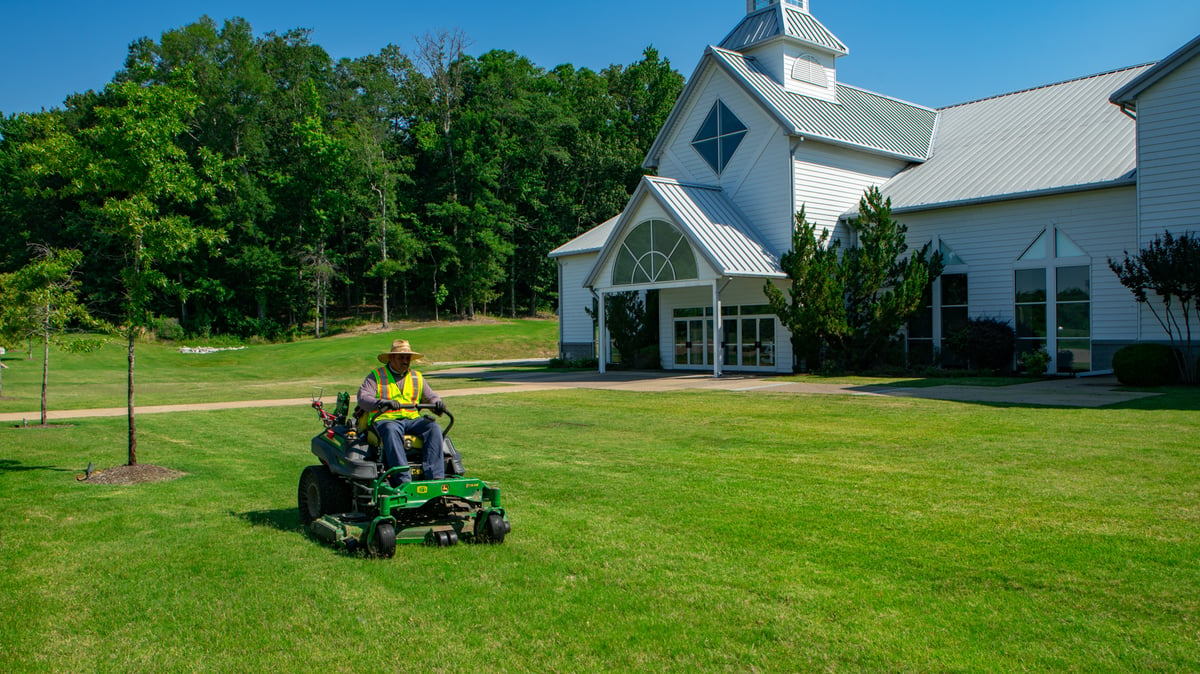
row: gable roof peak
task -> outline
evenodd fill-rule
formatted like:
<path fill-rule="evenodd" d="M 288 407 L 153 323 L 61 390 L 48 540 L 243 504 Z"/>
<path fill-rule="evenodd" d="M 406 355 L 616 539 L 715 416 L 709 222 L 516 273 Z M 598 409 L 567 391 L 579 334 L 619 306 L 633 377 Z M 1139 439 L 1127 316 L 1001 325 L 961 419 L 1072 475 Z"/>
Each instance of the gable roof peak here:
<path fill-rule="evenodd" d="M 784 39 L 807 48 L 814 48 L 832 55 L 836 58 L 848 54 L 849 50 L 845 44 L 815 18 L 809 11 L 809 0 L 747 0 L 747 15 L 720 43 L 721 47 L 736 51 L 743 51 L 775 39 Z"/>

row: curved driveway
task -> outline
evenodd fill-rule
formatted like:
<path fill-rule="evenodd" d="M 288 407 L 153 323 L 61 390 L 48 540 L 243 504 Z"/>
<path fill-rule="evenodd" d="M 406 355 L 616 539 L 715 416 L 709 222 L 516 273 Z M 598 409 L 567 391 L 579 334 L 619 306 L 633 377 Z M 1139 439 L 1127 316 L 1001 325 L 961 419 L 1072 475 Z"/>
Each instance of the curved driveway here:
<path fill-rule="evenodd" d="M 1053 379 L 1000 387 L 956 385 L 916 388 L 779 381 L 773 375 L 733 374 L 714 379 L 710 374 L 663 371 L 616 371 L 603 374 L 593 371 L 546 372 L 519 369 L 516 365 L 543 365 L 546 361 L 501 361 L 460 366 L 427 373 L 441 395 L 454 396 L 581 388 L 634 391 L 648 393 L 689 389 L 770 394 L 822 394 L 908 397 L 1003 405 L 1075 407 L 1092 408 L 1121 403 L 1158 394 L 1126 390 L 1111 376 Z M 137 413 L 143 414 L 300 405 L 311 405 L 310 398 L 238 401 L 213 403 L 137 406 Z M 126 415 L 126 407 L 96 409 L 48 411 L 48 420 Z M 39 421 L 39 411 L 0 414 L 0 422 Z M 492 385 L 456 388 L 455 380 L 491 381 Z"/>

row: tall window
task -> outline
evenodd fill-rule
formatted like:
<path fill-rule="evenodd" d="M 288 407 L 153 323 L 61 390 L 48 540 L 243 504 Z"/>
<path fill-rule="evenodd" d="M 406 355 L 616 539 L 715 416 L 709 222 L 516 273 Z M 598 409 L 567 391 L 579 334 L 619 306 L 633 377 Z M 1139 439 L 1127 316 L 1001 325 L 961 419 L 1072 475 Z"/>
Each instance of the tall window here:
<path fill-rule="evenodd" d="M 909 319 L 907 335 L 909 364 L 913 366 L 930 365 L 939 362 L 948 366 L 965 365 L 946 349 L 949 336 L 964 327 L 968 320 L 968 282 L 967 265 L 957 253 L 943 241 L 938 240 L 939 247 L 945 267 L 943 272 L 926 290 L 920 309 Z"/>
<path fill-rule="evenodd" d="M 718 99 L 693 139 L 692 146 L 717 174 L 721 174 L 746 135 L 749 129 Z"/>
<path fill-rule="evenodd" d="M 634 227 L 625 238 L 618 250 L 613 272 L 613 285 L 634 285 L 698 278 L 697 266 L 693 249 L 681 232 L 670 223 L 660 220 L 648 220 Z"/>
<path fill-rule="evenodd" d="M 1061 373 L 1087 371 L 1092 368 L 1090 322 L 1090 258 L 1068 235 L 1055 226 L 1042 232 L 1027 248 L 1017 262 L 1014 272 L 1015 306 L 1019 354 L 1045 347 L 1053 358 L 1055 370 Z"/>
<path fill-rule="evenodd" d="M 1023 353 L 1037 350 L 1046 346 L 1047 309 L 1046 304 L 1047 292 L 1046 271 L 1043 267 L 1033 269 L 1019 269 L 1015 271 L 1014 279 L 1015 289 L 1015 307 L 1017 342 L 1017 353 Z"/>

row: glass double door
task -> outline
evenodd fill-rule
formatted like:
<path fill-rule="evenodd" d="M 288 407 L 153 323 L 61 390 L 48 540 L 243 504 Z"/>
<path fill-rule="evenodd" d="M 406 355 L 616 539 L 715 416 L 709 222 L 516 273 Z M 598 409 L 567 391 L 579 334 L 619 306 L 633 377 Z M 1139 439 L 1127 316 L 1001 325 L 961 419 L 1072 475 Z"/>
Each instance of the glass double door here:
<path fill-rule="evenodd" d="M 745 317 L 741 318 L 728 318 L 723 321 L 724 336 L 723 349 L 724 364 L 728 367 L 742 369 L 761 368 L 773 368 L 776 362 L 775 337 L 775 319 L 771 317 Z"/>
<path fill-rule="evenodd" d="M 756 317 L 724 318 L 722 322 L 723 336 L 721 352 L 724 366 L 733 369 L 761 369 L 774 368 L 776 363 L 776 321 L 774 317 L 754 316 Z M 676 318 L 674 322 L 674 363 L 679 366 L 708 366 L 712 365 L 713 322 L 711 317 L 701 318 Z"/>

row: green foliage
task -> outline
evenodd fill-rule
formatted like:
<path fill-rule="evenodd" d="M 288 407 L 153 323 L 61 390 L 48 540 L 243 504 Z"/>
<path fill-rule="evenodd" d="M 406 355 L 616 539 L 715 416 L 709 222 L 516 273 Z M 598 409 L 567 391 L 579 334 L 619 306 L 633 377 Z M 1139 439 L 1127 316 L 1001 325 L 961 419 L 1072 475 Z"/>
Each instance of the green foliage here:
<path fill-rule="evenodd" d="M 859 369 L 881 364 L 901 327 L 919 308 L 925 290 L 942 271 L 941 253 L 929 254 L 928 245 L 912 255 L 904 257 L 908 249 L 905 239 L 907 227 L 892 217 L 890 199 L 885 200 L 877 187 L 870 187 L 859 202 L 859 218 L 849 223 L 857 238 L 857 245 L 845 250 L 839 269 L 844 282 L 848 331 L 839 342 L 836 349 L 842 362 L 853 368 Z"/>
<path fill-rule="evenodd" d="M 188 334 L 281 335 L 324 332 L 328 312 L 376 317 L 385 305 L 409 316 L 497 312 L 533 314 L 554 306 L 557 269 L 547 252 L 620 211 L 641 175 L 640 162 L 682 88 L 683 78 L 651 48 L 634 64 L 593 71 L 564 65 L 547 72 L 513 52 L 495 51 L 476 57 L 461 53 L 466 36 L 428 36 L 429 60 L 408 57 L 393 45 L 361 58 L 333 61 L 305 29 L 256 36 L 245 19 L 204 19 L 131 44 L 124 67 L 105 91 L 71 96 L 66 109 L 0 119 L 0 272 L 13 271 L 28 261 L 23 244 L 33 240 L 90 251 L 80 267 L 86 303 L 114 321 L 149 323 L 156 316 L 174 317 Z M 136 235 L 138 226 L 159 242 L 139 261 L 146 270 L 119 277 L 111 261 L 128 253 L 120 230 Z"/>
<path fill-rule="evenodd" d="M 106 325 L 92 317 L 78 299 L 78 280 L 74 274 L 83 256 L 79 250 L 58 250 L 43 246 L 32 246 L 35 255 L 34 259 L 17 271 L 9 274 L 0 274 L 0 341 L 17 340 L 41 341 L 43 348 L 40 419 L 44 426 L 47 419 L 47 393 L 49 382 L 49 346 L 52 340 L 72 353 L 89 352 L 103 343 L 99 340 L 63 340 L 62 335 L 69 329 L 104 329 Z M 0 384 L 0 396 L 4 390 Z"/>
<path fill-rule="evenodd" d="M 1050 361 L 1050 356 L 1044 347 L 1031 351 L 1027 351 L 1020 354 L 1017 359 L 1018 364 L 1027 373 L 1034 376 L 1042 376 L 1047 372 Z"/>
<path fill-rule="evenodd" d="M 995 318 L 971 318 L 964 327 L 948 336 L 948 346 L 957 354 L 965 358 L 970 368 L 989 370 L 1003 373 L 1011 370 L 1016 339 L 1015 331 L 1009 322 Z"/>
<path fill-rule="evenodd" d="M 1146 248 L 1131 257 L 1127 251 L 1123 261 L 1119 263 L 1110 258 L 1108 264 L 1122 284 L 1132 292 L 1137 302 L 1147 305 L 1175 349 L 1175 364 L 1180 380 L 1193 385 L 1200 381 L 1194 364 L 1197 360 L 1193 336 L 1193 322 L 1200 330 L 1200 238 L 1190 233 L 1177 237 L 1166 231 L 1162 236 L 1156 236 Z M 1159 306 L 1149 300 L 1151 292 L 1157 296 Z"/>
<path fill-rule="evenodd" d="M 785 298 L 782 291 L 772 282 L 768 281 L 763 288 L 772 310 L 790 332 L 793 351 L 798 361 L 803 358 L 809 369 L 816 369 L 821 363 L 821 349 L 848 331 L 844 293 L 844 281 L 839 272 L 838 252 L 840 241 L 830 243 L 827 229 L 817 236 L 815 224 L 808 221 L 803 207 L 796 215 L 792 238 L 792 249 L 782 255 L 781 265 L 790 280 L 789 297 Z"/>
<path fill-rule="evenodd" d="M 919 309 L 923 294 L 942 269 L 940 253 L 930 253 L 927 246 L 906 258 L 906 226 L 892 218 L 890 199 L 885 200 L 877 188 L 869 188 L 860 201 L 858 219 L 849 223 L 858 243 L 838 254 L 841 240 L 828 241 L 828 232 L 815 235 L 815 225 L 807 222 L 802 208 L 793 231 L 793 249 L 784 255 L 782 267 L 791 280 L 790 301 L 769 282 L 763 291 L 782 323 L 792 331 L 796 357 L 808 359 L 808 367 L 864 369 L 884 364 L 894 349 L 895 336 L 908 318 Z M 820 362 L 817 358 L 828 358 L 831 362 Z"/>
<path fill-rule="evenodd" d="M 1114 354 L 1112 362 L 1114 373 L 1121 383 L 1130 386 L 1165 386 L 1177 383 L 1180 379 L 1176 350 L 1168 345 L 1152 343 L 1143 343 L 1125 346 Z"/>

